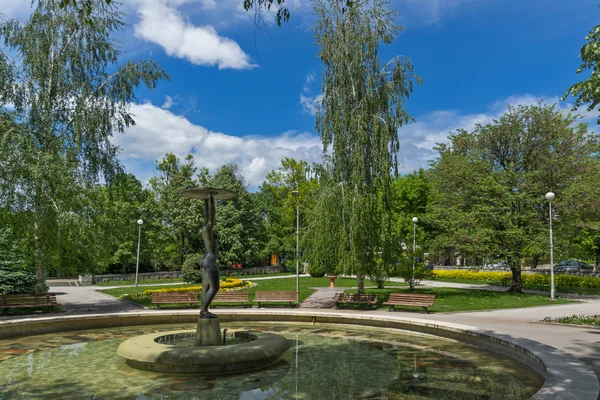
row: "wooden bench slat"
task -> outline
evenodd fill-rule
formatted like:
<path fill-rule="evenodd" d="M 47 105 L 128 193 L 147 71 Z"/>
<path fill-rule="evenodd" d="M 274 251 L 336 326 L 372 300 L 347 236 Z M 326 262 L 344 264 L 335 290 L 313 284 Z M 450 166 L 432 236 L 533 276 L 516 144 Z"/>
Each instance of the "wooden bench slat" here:
<path fill-rule="evenodd" d="M 9 308 L 41 307 L 48 307 L 48 312 L 52 307 L 61 305 L 56 300 L 56 295 L 52 293 L 45 294 L 14 294 L 0 295 L 0 308 L 3 308 L 3 313 L 7 312 Z"/>
<path fill-rule="evenodd" d="M 292 307 L 292 303 L 297 303 L 297 292 L 289 291 L 274 291 L 270 292 L 256 292 L 254 299 L 254 302 L 258 303 L 259 308 L 263 302 L 288 302 Z"/>
<path fill-rule="evenodd" d="M 373 304 L 376 304 L 378 300 L 378 296 L 375 294 L 346 294 L 342 293 L 334 297 L 335 304 L 333 308 L 340 308 L 340 304 L 367 304 L 371 309 Z"/>
<path fill-rule="evenodd" d="M 188 304 L 192 305 L 198 301 L 198 294 L 194 292 L 167 292 L 165 293 L 160 292 L 156 293 L 152 293 L 151 303 L 159 305 L 160 304 Z"/>
<path fill-rule="evenodd" d="M 389 305 L 391 310 L 395 310 L 395 306 L 409 306 L 422 307 L 425 312 L 429 313 L 428 307 L 433 306 L 436 295 L 432 294 L 414 294 L 392 293 L 389 297 L 387 302 L 384 302 L 383 305 Z"/>
<path fill-rule="evenodd" d="M 241 303 L 241 305 L 245 305 L 246 307 L 250 306 L 249 299 L 249 292 L 218 292 L 213 299 L 211 304 L 220 303 Z"/>

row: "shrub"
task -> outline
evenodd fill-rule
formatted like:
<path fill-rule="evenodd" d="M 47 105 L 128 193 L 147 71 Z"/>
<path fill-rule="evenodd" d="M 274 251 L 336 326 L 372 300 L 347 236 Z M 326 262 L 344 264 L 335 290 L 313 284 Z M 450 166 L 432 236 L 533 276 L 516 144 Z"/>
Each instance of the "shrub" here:
<path fill-rule="evenodd" d="M 457 270 L 434 270 L 433 274 L 436 278 L 449 279 L 491 280 L 495 280 L 499 281 L 505 279 L 510 279 L 512 276 L 511 272 L 489 272 Z M 594 277 L 587 277 L 564 274 L 555 274 L 555 284 L 558 286 L 596 288 L 600 288 L 600 278 Z M 535 274 L 525 273 L 521 275 L 523 284 L 550 285 L 550 275 L 544 274 Z"/>
<path fill-rule="evenodd" d="M 0 294 L 10 294 L 31 293 L 35 293 L 35 289 L 36 279 L 34 274 L 23 270 L 18 270 L 0 269 Z M 47 287 L 43 289 L 47 292 Z"/>
<path fill-rule="evenodd" d="M 320 265 L 316 263 L 310 263 L 308 267 L 308 271 L 311 277 L 321 277 L 325 276 L 325 269 Z"/>
<path fill-rule="evenodd" d="M 185 282 L 190 283 L 202 283 L 202 271 L 200 267 L 200 262 L 203 256 L 199 254 L 191 254 L 186 257 L 181 268 L 181 272 L 182 278 Z"/>

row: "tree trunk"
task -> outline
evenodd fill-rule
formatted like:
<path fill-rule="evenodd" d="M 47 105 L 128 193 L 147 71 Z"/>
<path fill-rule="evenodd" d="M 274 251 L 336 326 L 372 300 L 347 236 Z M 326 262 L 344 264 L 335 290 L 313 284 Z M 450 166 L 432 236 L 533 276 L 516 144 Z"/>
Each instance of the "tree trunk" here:
<path fill-rule="evenodd" d="M 181 236 L 181 249 L 180 264 L 180 269 L 179 267 L 180 271 L 182 267 L 184 262 L 185 244 L 185 235 L 182 231 Z"/>
<path fill-rule="evenodd" d="M 363 294 L 365 293 L 364 282 L 364 278 L 362 274 L 363 273 L 357 273 L 356 278 L 357 276 L 358 292 L 359 294 Z"/>
<path fill-rule="evenodd" d="M 538 254 L 537 254 L 533 256 L 531 267 L 533 269 L 537 268 L 537 266 L 539 262 L 540 255 Z"/>
<path fill-rule="evenodd" d="M 522 289 L 521 268 L 511 267 L 512 275 L 512 282 L 511 286 L 508 290 L 508 292 L 514 292 L 521 293 Z"/>
<path fill-rule="evenodd" d="M 45 284 L 43 273 L 43 259 L 42 261 L 43 253 L 42 248 L 39 236 L 39 226 L 37 222 L 34 222 L 34 231 L 35 253 L 35 274 L 36 278 L 35 293 L 43 293 Z"/>

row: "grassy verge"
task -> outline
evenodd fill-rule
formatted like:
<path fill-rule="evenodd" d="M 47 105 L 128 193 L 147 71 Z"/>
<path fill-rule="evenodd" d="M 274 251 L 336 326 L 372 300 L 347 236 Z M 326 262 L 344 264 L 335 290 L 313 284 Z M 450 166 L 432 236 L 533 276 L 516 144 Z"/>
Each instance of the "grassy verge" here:
<path fill-rule="evenodd" d="M 413 293 L 435 294 L 436 298 L 433 306 L 428 309 L 432 312 L 457 312 L 500 309 L 529 307 L 547 305 L 563 304 L 573 302 L 565 299 L 550 300 L 547 296 L 535 294 L 520 293 L 522 294 L 483 290 L 449 288 L 417 288 Z M 390 293 L 394 292 L 409 293 L 408 290 L 401 290 L 389 288 L 380 290 L 376 289 L 369 289 L 365 292 L 378 294 L 378 305 L 374 308 L 380 308 L 385 309 L 388 307 L 381 304 L 388 299 Z M 396 309 L 408 311 L 420 311 L 419 307 L 406 307 L 396 306 Z M 356 290 L 349 290 L 348 293 L 356 293 Z"/>
<path fill-rule="evenodd" d="M 556 286 L 555 291 L 559 293 L 581 294 L 586 295 L 596 295 L 600 296 L 600 288 L 571 287 L 567 286 Z M 492 280 L 484 280 L 462 279 L 436 278 L 436 281 L 445 282 L 460 283 L 482 285 L 488 284 L 500 286 L 500 282 Z M 523 289 L 544 291 L 550 293 L 550 289 L 549 285 L 523 284 Z"/>
<path fill-rule="evenodd" d="M 249 293 L 249 299 L 252 303 L 256 291 L 296 291 L 296 283 L 295 279 L 289 278 L 282 278 L 280 279 L 271 279 L 255 281 L 255 286 L 241 290 Z M 301 302 L 314 293 L 316 288 L 321 287 L 329 287 L 331 281 L 326 277 L 303 277 L 300 281 L 300 291 L 299 296 Z M 169 286 L 159 285 L 154 286 L 134 287 L 126 287 L 98 290 L 101 292 L 116 297 L 126 294 L 134 296 L 148 290 L 161 289 Z M 356 278 L 336 278 L 335 283 L 336 287 L 341 287 L 345 288 L 356 287 Z M 133 297 L 128 300 L 150 308 L 156 308 L 156 306 L 151 304 L 151 299 L 148 297 Z M 184 304 L 182 305 L 174 304 L 172 305 L 161 305 L 160 308 L 189 308 L 189 306 Z M 403 283 L 393 282 L 387 282 L 385 286 L 399 287 L 407 285 Z M 198 284 L 184 284 L 177 287 L 182 288 L 196 286 Z M 365 286 L 376 286 L 373 282 L 366 280 Z M 238 277 L 246 280 L 247 277 Z"/>

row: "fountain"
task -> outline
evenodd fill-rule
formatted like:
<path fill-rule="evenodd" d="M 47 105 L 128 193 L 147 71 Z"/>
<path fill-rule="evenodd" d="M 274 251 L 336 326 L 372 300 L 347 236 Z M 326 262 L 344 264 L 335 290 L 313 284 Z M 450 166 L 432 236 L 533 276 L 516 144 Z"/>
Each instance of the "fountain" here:
<path fill-rule="evenodd" d="M 126 359 L 129 366 L 149 371 L 185 374 L 217 375 L 241 373 L 266 368 L 279 363 L 282 354 L 290 348 L 288 340 L 279 335 L 269 333 L 240 331 L 233 332 L 233 343 L 229 345 L 221 333 L 219 317 L 208 310 L 219 288 L 219 271 L 217 263 L 219 234 L 215 231 L 216 219 L 215 200 L 230 200 L 237 197 L 237 193 L 225 189 L 203 188 L 194 188 L 182 191 L 184 197 L 204 200 L 204 226 L 202 230 L 205 248 L 205 253 L 200 264 L 203 276 L 201 298 L 202 305 L 193 341 L 189 340 L 192 335 L 191 331 L 175 331 L 145 334 L 128 339 L 118 347 L 117 354 Z"/>

